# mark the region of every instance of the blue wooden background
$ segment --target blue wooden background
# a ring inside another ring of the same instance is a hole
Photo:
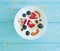
[[[60,0],[0,0],[0,51],[60,51]],[[39,39],[31,41],[25,40],[19,36],[16,32],[14,28],[14,21],[15,15],[18,11],[19,10],[24,7],[26,6],[36,6],[40,8],[41,10],[42,8],[42,11],[46,14],[47,22],[47,30],[46,31]]]

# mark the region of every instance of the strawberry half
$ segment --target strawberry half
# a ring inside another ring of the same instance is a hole
[[[36,14],[33,12],[32,12],[30,16],[30,19],[37,19],[38,18]]]
[[[24,19],[22,26],[26,24],[25,23],[27,22],[27,19]]]
[[[33,24],[30,20],[28,20],[27,25],[31,28],[35,26],[34,22]]]

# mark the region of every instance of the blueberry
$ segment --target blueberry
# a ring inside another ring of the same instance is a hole
[[[26,14],[24,13],[21,15],[24,17],[26,17]]]
[[[25,25],[23,25],[23,29],[26,29],[28,27]]]
[[[21,31],[23,31],[23,28],[21,28]]]
[[[40,22],[40,24],[38,24],[38,28],[43,28],[43,26]]]
[[[40,18],[39,21],[42,21]]]
[[[28,10],[26,14],[29,15],[32,13],[29,11]]]
[[[35,23],[38,23],[38,20],[35,20]]]
[[[29,31],[26,31],[26,32],[27,37],[30,33]]]

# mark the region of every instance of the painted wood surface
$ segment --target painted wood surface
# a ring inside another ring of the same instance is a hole
[[[0,51],[60,51],[60,0],[32,0],[34,1],[30,0],[0,0]],[[40,8],[41,10],[42,8],[42,11],[46,14],[47,22],[47,30],[46,31],[39,39],[32,41],[25,40],[19,36],[16,32],[14,28],[14,22],[15,14],[22,8],[26,6],[36,6]]]

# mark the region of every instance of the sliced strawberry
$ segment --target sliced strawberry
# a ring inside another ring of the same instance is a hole
[[[38,18],[36,14],[32,12],[30,16],[30,19],[37,19]]]
[[[24,19],[23,24],[24,26],[27,21],[27,19]]]
[[[34,22],[33,24],[30,20],[28,20],[27,25],[31,28],[35,26]]]

